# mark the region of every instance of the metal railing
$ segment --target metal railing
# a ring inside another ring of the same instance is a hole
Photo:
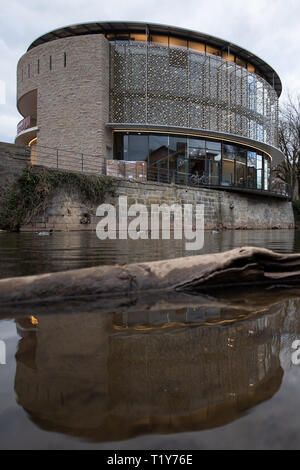
[[[277,178],[271,178],[268,185],[268,189],[263,189],[264,181],[262,181],[262,187],[257,187],[254,181],[244,180],[237,182],[228,183],[220,181],[219,175],[207,175],[209,174],[198,175],[186,172],[182,172],[158,166],[152,166],[148,168],[147,175],[147,180],[161,183],[181,185],[189,187],[198,187],[233,190],[243,192],[256,193],[292,199],[292,191],[290,186]],[[106,164],[107,160],[104,156],[86,154],[64,149],[56,149],[44,146],[38,145],[31,150],[31,163],[56,169],[80,172],[87,174],[98,175],[106,175]]]
[[[80,172],[88,174],[102,175],[106,175],[106,158],[102,156],[82,153],[64,149],[56,149],[44,146],[38,145],[35,147],[31,148],[31,163],[61,170],[66,170]]]
[[[197,188],[225,189],[230,190],[274,196],[290,199],[292,198],[292,191],[290,185],[276,179],[270,179],[267,190],[263,186],[263,181],[261,188],[255,185],[253,181],[240,180],[240,182],[234,182],[230,184],[225,182],[220,181],[219,175],[207,175],[209,174],[198,175],[186,172],[181,172],[165,168],[149,167],[148,170],[148,180],[168,184],[173,184]]]

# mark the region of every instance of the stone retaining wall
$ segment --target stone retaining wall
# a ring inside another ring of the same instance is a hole
[[[25,168],[30,162],[30,152],[28,148],[23,146],[18,146],[18,145],[0,142],[0,201],[4,199],[10,190],[13,185],[21,175]]]
[[[294,228],[294,218],[291,202],[277,198],[250,194],[245,194],[220,190],[187,188],[182,186],[168,185],[158,183],[146,182],[147,183],[116,179],[116,197],[106,201],[117,205],[117,196],[128,196],[128,205],[136,203],[145,204],[149,210],[151,204],[204,204],[205,210],[205,229],[281,229]],[[32,223],[22,227],[22,231],[51,230],[95,230],[100,218],[95,216],[97,207],[83,203],[79,195],[63,188],[59,188],[53,195],[45,212],[31,222]]]

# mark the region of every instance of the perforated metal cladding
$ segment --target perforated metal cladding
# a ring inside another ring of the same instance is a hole
[[[238,135],[277,146],[278,106],[278,98],[274,89],[262,78],[233,63],[217,57],[179,48],[171,48],[152,44],[125,42],[111,45],[110,118],[111,123],[129,123],[174,126],[223,132]]]

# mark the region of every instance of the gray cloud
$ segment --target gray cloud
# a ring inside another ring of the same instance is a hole
[[[156,22],[193,29],[229,40],[249,50],[269,63],[281,76],[284,88],[283,99],[289,91],[295,94],[300,91],[300,65],[298,48],[300,43],[300,4],[299,0],[165,0],[148,0],[147,3],[135,0],[102,2],[95,0],[53,0],[49,2],[38,0],[11,0],[1,6],[0,29],[0,79],[6,82],[7,97],[6,104],[0,106],[0,140],[12,142],[15,136],[17,122],[21,119],[15,106],[16,71],[17,61],[34,39],[50,30],[70,24],[92,21],[126,20]]]

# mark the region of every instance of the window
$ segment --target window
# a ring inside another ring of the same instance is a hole
[[[222,58],[226,60],[231,62],[235,62],[235,55],[230,53],[227,51],[223,51],[222,54]]]
[[[169,182],[169,166],[168,157],[169,137],[162,135],[149,135],[149,168],[150,174],[153,179],[153,177],[158,181],[165,182]]]
[[[171,181],[178,184],[186,184],[189,170],[188,164],[187,153],[187,138],[185,137],[170,136],[169,141],[169,169]]]
[[[67,59],[66,52],[64,52],[64,67],[66,67],[67,63]]]
[[[207,184],[218,185],[219,181],[221,156],[221,143],[199,139],[194,139],[190,138],[188,141],[188,152],[190,167],[190,171],[191,175],[196,176],[199,184]]]
[[[215,56],[220,56],[221,54],[220,50],[218,48],[208,45],[206,47],[206,51],[208,54],[217,55]]]
[[[221,185],[226,186],[235,186],[253,189],[268,190],[270,182],[270,159],[264,154],[258,154],[253,150],[249,150],[241,145],[220,142],[193,137],[188,137],[180,135],[147,134],[132,133],[124,134],[116,132],[114,136],[114,158],[132,161],[147,161],[150,178],[160,182],[190,185],[202,185],[209,184],[215,186]]]
[[[220,171],[220,167],[219,162],[208,160],[207,163],[207,172],[208,176],[207,180],[208,184],[215,185],[219,185]]]
[[[190,171],[192,179],[193,181],[194,177],[198,178],[194,182],[196,183],[203,184],[206,180],[206,161],[205,159],[199,160],[192,160],[194,159],[190,160]]]
[[[129,33],[117,33],[119,34],[115,34],[115,40],[118,41],[128,41],[129,39]]]
[[[245,187],[247,184],[247,169],[246,162],[244,162],[236,161],[236,182],[237,186],[240,186]]]
[[[257,189],[263,189],[262,184],[263,186],[263,178],[262,180],[263,172],[263,159],[262,155],[257,154]]]
[[[222,167],[223,171],[222,172],[222,185],[226,186],[230,186],[234,185],[235,177],[234,172],[235,174],[235,167],[234,163],[235,163],[233,158],[229,156],[223,158]]]
[[[159,43],[161,44],[168,45],[168,36],[156,35],[151,35],[151,41],[155,43]]]
[[[248,157],[247,162],[248,169],[247,182],[247,186],[252,189],[256,188],[256,173],[257,159],[256,152],[248,151],[247,154]]]
[[[132,134],[134,135],[129,135],[129,144],[128,151],[127,160],[132,161],[147,161],[148,159],[148,136],[146,135],[136,135]]]
[[[189,41],[188,44],[189,49],[191,49],[202,52],[205,52],[205,44],[203,43],[193,41]]]
[[[265,190],[269,190],[270,188],[270,162],[268,157],[266,155],[264,158],[264,188]]]
[[[145,42],[147,40],[146,35],[147,34],[131,33],[130,34],[130,40],[133,41]]]
[[[246,68],[246,62],[238,57],[236,57],[236,64],[241,67]]]
[[[49,69],[52,70],[52,56],[50,56],[49,59]]]
[[[225,144],[224,145],[224,156],[227,157],[234,159],[235,147],[235,145]]]
[[[188,147],[189,167],[192,178],[196,177],[195,183],[199,182],[199,184],[203,184],[206,180],[206,143],[204,139],[189,138],[188,141]]]
[[[124,135],[123,142],[123,159],[127,161],[128,160],[129,146],[129,135]]]
[[[168,136],[153,135],[149,135],[149,164],[152,165],[156,165],[160,164],[161,165],[167,163],[168,159],[168,154],[169,140]]]
[[[39,75],[40,71],[40,61],[38,58],[37,65],[37,72]]]
[[[124,158],[123,147],[123,134],[119,133],[115,133],[114,138],[114,155],[116,159],[121,160],[126,159]]]
[[[240,162],[246,164],[247,158],[247,153],[246,149],[240,146],[236,146],[235,149],[235,159]]]
[[[187,40],[186,40],[179,38],[174,37],[170,37],[169,40],[169,44],[170,46],[183,47],[187,48]]]
[[[218,142],[206,141],[206,157],[217,162],[221,161],[221,143]]]
[[[206,158],[206,144],[205,140],[199,139],[194,139],[190,138],[189,140],[188,153],[189,158],[191,159]]]

